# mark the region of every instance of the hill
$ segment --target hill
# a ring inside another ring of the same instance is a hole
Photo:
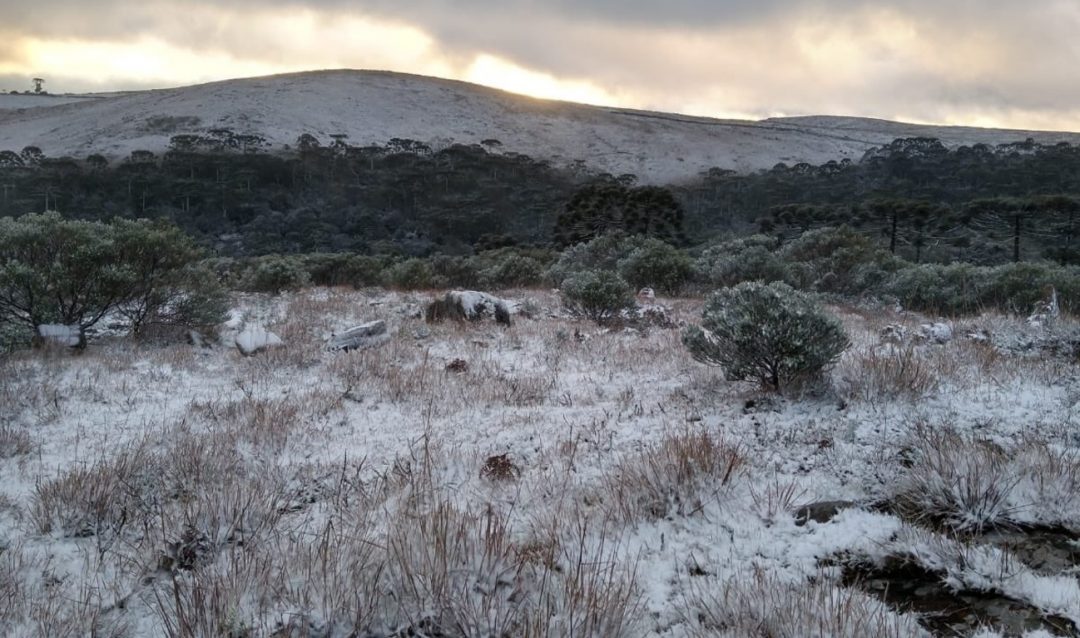
[[[901,137],[937,137],[949,146],[1013,142],[1031,138],[1045,145],[1061,141],[1080,143],[1080,134],[929,126],[851,117],[776,118],[760,121],[720,120],[535,99],[467,83],[391,72],[335,70],[233,80],[180,88],[91,96],[40,97],[21,95],[0,95],[0,150],[18,150],[33,144],[49,156],[85,157],[96,152],[115,159],[136,150],[163,151],[172,135],[222,128],[265,137],[277,150],[293,144],[300,134],[309,133],[328,143],[331,135],[346,134],[351,145],[380,144],[394,138],[419,140],[435,147],[497,139],[505,151],[522,153],[563,165],[581,160],[590,168],[615,174],[634,173],[647,182],[679,182],[714,166],[746,173],[780,163],[819,163],[847,158],[858,160],[867,150]]]

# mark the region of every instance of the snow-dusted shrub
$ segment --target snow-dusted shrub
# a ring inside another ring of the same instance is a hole
[[[898,268],[903,262],[875,245],[868,237],[846,226],[838,228],[826,228],[806,232],[779,250],[780,257],[790,266],[788,281],[798,289],[853,295],[864,294],[885,279],[886,273]]]
[[[177,300],[199,295],[203,283],[191,281],[192,268],[201,252],[191,239],[174,226],[164,221],[116,219],[109,224],[66,219],[55,213],[25,215],[18,218],[0,218],[0,323],[20,323],[36,331],[43,325],[54,324],[73,327],[78,333],[79,344],[85,343],[85,333],[103,319],[117,312],[127,315],[136,331],[145,315],[175,304]]]
[[[619,315],[621,311],[634,305],[634,301],[628,283],[616,274],[606,271],[587,271],[575,274],[563,281],[561,292],[563,305],[575,316],[587,318],[598,323],[603,323]]]
[[[294,290],[309,284],[310,278],[300,258],[293,256],[269,255],[254,260],[250,263],[241,278],[239,284],[241,289],[252,292],[267,292],[275,295],[287,290]]]
[[[642,240],[628,255],[618,261],[618,270],[621,276],[636,289],[650,287],[668,294],[677,294],[692,274],[692,262],[685,252],[660,240],[652,238]]]
[[[702,325],[687,327],[682,340],[695,359],[705,363],[722,367],[727,378],[733,380],[753,380],[768,388],[779,391],[793,383],[811,379],[837,360],[850,343],[838,319],[825,312],[809,295],[796,291],[784,283],[763,284],[756,282],[748,282],[721,290],[708,297],[703,311]]]
[[[747,281],[760,281],[766,283],[777,281],[786,281],[790,275],[788,267],[776,252],[777,244],[776,239],[763,235],[754,236],[725,241],[707,248],[694,262],[694,276],[697,281],[717,287],[728,287]]]
[[[968,314],[979,310],[984,301],[984,290],[991,277],[992,269],[965,264],[921,264],[908,266],[893,273],[883,287],[885,293],[895,298],[903,307],[921,311],[947,315]]]

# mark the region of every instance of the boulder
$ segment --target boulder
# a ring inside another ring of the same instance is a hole
[[[831,521],[842,510],[856,507],[856,503],[850,501],[837,500],[833,501],[825,501],[807,504],[800,507],[795,510],[795,515],[796,525],[801,526],[810,521],[821,523],[826,523]]]
[[[451,291],[441,298],[435,300],[428,305],[424,314],[426,321],[430,323],[439,322],[449,319],[460,321],[477,321],[485,319],[491,319],[502,325],[511,325],[511,304],[505,300],[486,293],[475,291]]]
[[[47,324],[37,325],[37,342],[42,345],[47,345],[73,347],[81,347],[85,346],[85,338],[78,325]]]
[[[327,349],[331,351],[342,351],[363,350],[381,345],[390,340],[385,321],[377,320],[353,327],[339,334],[333,336]]]
[[[935,323],[931,324],[924,324],[920,326],[918,337],[923,340],[939,344],[945,344],[952,340],[953,336],[953,329],[951,325],[946,323]]]
[[[239,351],[246,356],[250,356],[264,350],[283,346],[284,342],[275,334],[258,325],[247,325],[235,336],[235,343]]]

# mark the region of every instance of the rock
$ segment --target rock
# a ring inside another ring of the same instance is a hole
[[[363,350],[381,345],[389,341],[386,323],[381,320],[377,320],[356,326],[333,336],[327,349],[331,351],[342,351]]]
[[[953,329],[951,325],[946,323],[934,323],[920,325],[919,338],[928,341],[939,344],[945,344],[952,340],[953,336]]]
[[[1035,327],[1048,327],[1054,324],[1060,314],[1056,288],[1051,288],[1049,299],[1039,302],[1034,309],[1032,313],[1027,319],[1027,323]]]
[[[85,338],[78,325],[47,324],[42,324],[37,327],[37,341],[42,345],[48,345],[74,347],[81,347],[85,346]]]
[[[432,333],[430,329],[425,326],[420,326],[413,331],[413,335],[414,339],[419,340],[423,340],[431,337]]]
[[[880,341],[884,343],[898,344],[902,344],[906,341],[907,335],[905,327],[899,324],[889,324],[880,330],[879,335]]]
[[[235,342],[238,349],[244,356],[250,356],[264,350],[283,346],[284,342],[275,334],[258,325],[246,325],[235,338]]]
[[[492,319],[503,325],[511,326],[511,304],[505,300],[486,293],[475,291],[450,291],[443,298],[435,300],[428,305],[424,314],[426,321],[430,323],[443,321],[447,319],[477,321],[484,319]]]
[[[637,295],[637,298],[639,301],[648,303],[655,300],[655,293],[653,289],[649,287],[645,287],[640,290]]]
[[[797,508],[795,512],[795,519],[796,525],[800,526],[804,525],[810,520],[820,523],[826,523],[832,520],[841,511],[845,509],[849,509],[856,506],[856,503],[849,501],[837,500],[835,501],[824,501],[808,504]]]

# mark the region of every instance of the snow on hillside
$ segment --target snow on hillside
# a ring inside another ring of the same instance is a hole
[[[477,143],[490,137],[503,142],[503,149],[566,164],[583,159],[589,166],[616,174],[630,172],[650,182],[678,181],[712,167],[749,171],[790,163],[858,159],[869,148],[905,136],[934,136],[952,145],[1019,141],[1031,136],[1040,142],[1080,141],[1080,135],[913,125],[857,118],[800,118],[764,120],[760,122],[721,120],[583,105],[530,98],[461,82],[386,72],[356,71],[323,71],[219,82],[183,88],[137,92],[68,104],[49,103],[49,108],[24,108],[35,104],[11,106],[4,102],[29,96],[0,97],[0,149],[16,150],[36,144],[50,156],[102,154],[117,158],[139,149],[161,152],[172,135],[226,127],[239,132],[264,135],[277,148],[294,143],[299,134],[312,133],[327,143],[331,134],[345,133],[352,144],[383,143],[394,137],[420,140],[437,148],[452,143]]]

